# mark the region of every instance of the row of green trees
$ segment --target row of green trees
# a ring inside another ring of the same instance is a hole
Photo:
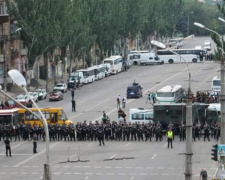
[[[214,14],[215,7],[206,8],[207,5],[203,4],[196,5],[197,1],[185,4],[183,0],[15,0],[12,2],[5,0],[8,7],[9,13],[17,22],[18,26],[22,28],[21,33],[21,38],[28,49],[28,53],[29,67],[32,68],[42,54],[43,55],[47,66],[47,61],[52,61],[54,65],[61,59],[63,62],[68,52],[70,59],[74,60],[90,52],[91,47],[96,44],[100,47],[100,56],[102,57],[113,52],[115,42],[119,40],[121,43],[120,54],[126,52],[126,39],[129,38],[133,39],[140,35],[143,41],[147,41],[148,37],[153,35],[157,38],[162,37],[171,37],[177,34],[186,35],[187,31],[187,16],[193,10],[193,14],[190,20],[190,32],[195,33],[202,33],[192,28],[193,20],[204,20],[208,23],[213,21],[207,21]],[[59,55],[54,51],[58,48],[62,49]],[[88,66],[91,64],[90,58],[86,58]]]

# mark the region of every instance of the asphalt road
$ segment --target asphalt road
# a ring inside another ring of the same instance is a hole
[[[173,149],[167,149],[166,138],[161,142],[155,142],[154,138],[152,142],[106,142],[104,146],[98,146],[98,142],[50,142],[50,161],[52,176],[54,180],[59,180],[63,179],[67,180],[74,179],[80,180],[87,179],[99,180],[103,179],[132,180],[144,180],[148,179],[161,180],[168,179],[179,180],[184,179],[185,151],[185,142],[179,142],[178,136],[175,139]],[[111,120],[117,120],[116,97],[120,94],[121,96],[125,95],[127,85],[133,83],[134,80],[140,84],[143,88],[144,94],[148,91],[156,91],[166,85],[172,85],[179,84],[186,88],[188,85],[188,67],[185,63],[178,64],[169,64],[150,66],[135,66],[126,72],[112,76],[85,86],[75,92],[75,97],[77,104],[77,112],[71,113],[71,97],[70,92],[65,93],[64,100],[59,102],[51,102],[44,100],[38,103],[40,107],[63,107],[69,119],[73,120],[74,123],[78,122],[100,120],[103,109]],[[0,179],[9,180],[42,180],[43,166],[45,162],[45,142],[38,142],[38,154],[32,155],[32,142],[28,141],[24,142],[12,142],[12,157],[5,157],[3,141],[0,141]],[[219,64],[211,62],[204,62],[200,63],[188,63],[191,75],[191,88],[194,93],[198,90],[211,90],[211,81],[214,76],[219,74]],[[193,179],[199,179],[199,174],[202,168],[207,169],[209,176],[212,177],[216,170],[217,164],[211,160],[211,151],[212,145],[216,143],[215,139],[204,143],[202,139],[193,143],[194,148],[193,165]],[[146,107],[145,103],[147,96],[145,95],[141,98],[127,100],[127,105],[125,111],[128,116],[130,108]],[[185,40],[183,48],[189,48],[201,45],[209,38],[192,38]],[[78,159],[82,160],[90,160],[87,162],[76,162]],[[65,163],[68,159],[75,162],[71,163]],[[114,160],[103,161],[107,159],[112,159]]]

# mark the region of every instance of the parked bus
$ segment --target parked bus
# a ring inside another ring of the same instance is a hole
[[[173,38],[175,39],[170,39],[169,41],[169,45],[175,47],[176,49],[180,48],[183,44],[182,40],[183,42],[183,38]]]
[[[168,64],[178,63],[191,62],[195,63],[199,61],[200,61],[200,59],[199,55],[193,54],[179,54],[179,51],[175,50],[173,50],[175,53],[171,52],[173,51],[167,50],[158,50],[157,53],[159,58],[165,61],[163,62],[166,63],[170,63]],[[178,54],[175,54],[176,52]]]
[[[147,123],[153,123],[153,109],[136,108],[135,108],[134,109],[130,109],[130,115],[129,122],[134,123],[139,123],[137,122],[144,123],[142,122]]]
[[[15,108],[11,109],[1,109],[0,112],[0,124],[18,124],[16,123],[21,122],[21,119],[19,115],[19,108]]]
[[[219,77],[217,76],[215,76],[212,80],[212,91],[220,93],[221,89],[221,81]]]
[[[104,66],[102,65],[97,65],[92,68],[94,68],[95,76],[95,80],[99,80],[104,78],[106,73],[104,72],[106,71]]]
[[[78,70],[78,72],[83,72],[83,79],[84,77],[83,82],[85,84],[91,83],[95,81],[95,69],[92,67],[88,67],[90,68]]]
[[[141,54],[151,53],[149,51],[145,50],[141,51],[130,51],[128,54],[128,60],[131,64],[136,65],[140,64]]]
[[[41,111],[44,115],[47,121],[47,123],[55,124],[56,123],[60,125],[64,124],[64,123],[68,125],[68,124],[73,123],[70,119],[69,121],[63,109],[61,108],[41,108]],[[25,124],[30,123],[32,126],[35,122],[38,125],[42,125],[41,119],[40,121],[36,116],[35,116],[26,110],[27,109],[20,109],[18,111],[19,115],[23,123],[24,122]],[[35,108],[30,108],[31,112],[32,111],[41,117],[37,109]]]
[[[116,56],[112,56],[103,60],[104,65],[105,63],[109,63],[111,66],[111,74],[116,74],[122,71],[123,69],[123,64],[122,57],[117,55]]]
[[[202,49],[177,49],[172,51],[176,52],[177,54],[184,55],[189,54],[190,55],[194,55],[194,54],[199,56],[200,61],[203,61],[205,55],[205,51]]]
[[[176,85],[172,86],[168,85],[164,87],[157,91],[156,96],[158,104],[159,103],[163,102],[167,102],[174,103],[181,102],[183,97],[185,96],[185,91],[181,85]]]

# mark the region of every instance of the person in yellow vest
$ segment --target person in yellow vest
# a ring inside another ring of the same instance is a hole
[[[170,128],[166,135],[167,135],[168,141],[168,147],[169,149],[169,144],[171,144],[171,148],[173,148],[172,144],[173,138],[173,133],[171,129],[172,128]]]

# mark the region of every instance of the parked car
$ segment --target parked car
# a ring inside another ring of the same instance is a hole
[[[21,95],[23,94],[19,95],[16,97],[16,99],[17,101],[23,104],[25,104],[29,102],[29,97],[26,95]]]
[[[29,92],[29,94],[34,101],[37,102],[38,102],[38,93],[36,92]]]
[[[38,94],[38,100],[46,99],[47,97],[47,93],[45,89],[36,89],[35,93],[36,91]]]
[[[58,90],[64,93],[65,92],[67,92],[67,87],[66,83],[59,83],[52,89],[54,90]]]
[[[49,97],[49,101],[53,101],[58,100],[58,101],[63,100],[63,93],[60,91],[54,91],[50,93]]]

